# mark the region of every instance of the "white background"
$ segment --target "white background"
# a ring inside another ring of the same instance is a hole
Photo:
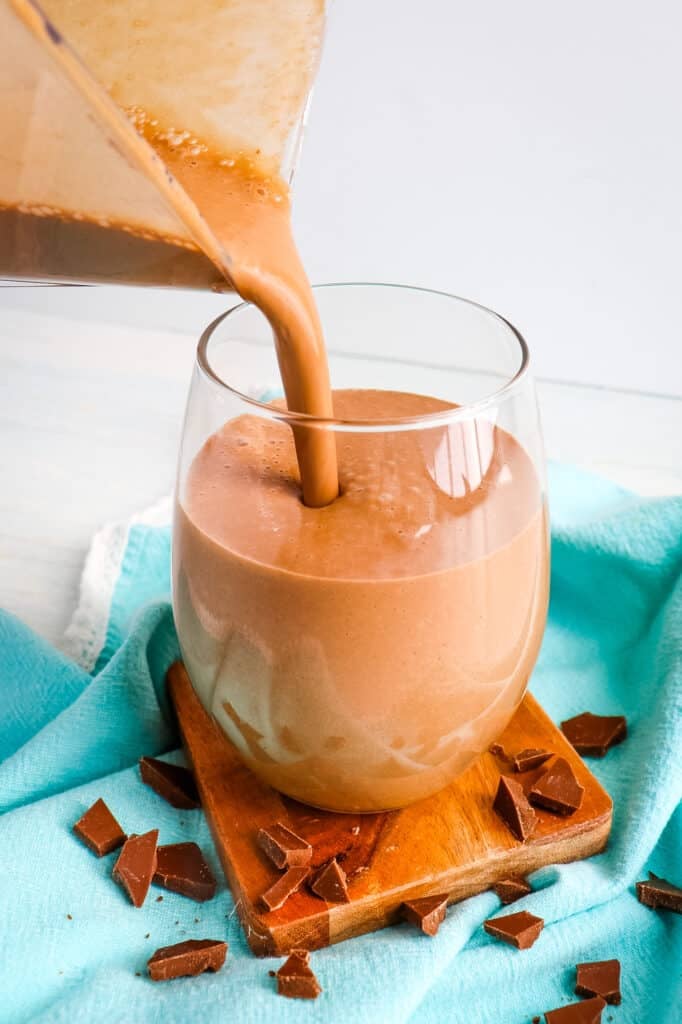
[[[531,344],[549,456],[579,464],[647,494],[682,493],[682,366],[680,320],[682,150],[680,126],[682,7],[672,2],[510,0],[336,0],[296,185],[295,227],[312,280],[393,280],[451,290],[494,307],[516,323]],[[225,297],[115,289],[2,288],[0,292],[0,606],[10,609],[56,643],[74,608],[85,551],[101,523],[130,515],[171,490],[186,387],[198,332],[229,301]]]

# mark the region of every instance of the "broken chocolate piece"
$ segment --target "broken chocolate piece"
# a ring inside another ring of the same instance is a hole
[[[99,858],[121,847],[126,839],[126,835],[104,801],[101,797],[91,806],[73,827],[74,832]]]
[[[403,905],[403,914],[407,920],[421,928],[422,932],[431,937],[436,935],[446,914],[448,899],[448,894],[440,894],[432,896],[406,901]]]
[[[503,746],[499,743],[494,743],[489,747],[489,751],[491,754],[504,762],[509,763],[511,759],[505,750]]]
[[[266,829],[259,829],[257,840],[259,846],[277,868],[281,869],[293,867],[301,867],[309,864],[312,857],[312,846],[281,823],[277,823]]]
[[[316,999],[322,990],[309,964],[309,953],[304,950],[293,950],[287,960],[276,973],[278,994],[291,998]]]
[[[304,867],[289,868],[277,881],[274,885],[261,896],[261,901],[270,912],[279,909],[292,894],[296,892],[310,875],[310,868]]]
[[[665,909],[682,915],[682,888],[675,885],[649,872],[649,880],[636,883],[637,898],[642,904],[654,909]]]
[[[216,893],[216,880],[198,845],[192,842],[182,842],[157,847],[157,864],[153,879],[154,883],[195,900],[201,902],[211,899]]]
[[[493,889],[503,904],[508,905],[530,893],[532,889],[529,883],[524,877],[518,876],[512,876],[508,878],[500,880],[493,885]]]
[[[528,949],[534,944],[543,929],[544,920],[526,911],[522,911],[513,914],[485,921],[483,927],[487,933],[519,949]]]
[[[316,874],[310,885],[312,891],[326,901],[334,903],[343,902],[350,902],[345,872],[334,857]]]
[[[521,841],[525,841],[534,831],[537,821],[537,817],[526,796],[520,784],[507,776],[501,774],[493,806],[495,811],[504,822],[515,837]]]
[[[547,1024],[600,1024],[603,1009],[606,1005],[605,1001],[599,997],[596,997],[545,1012],[544,1017]]]
[[[113,878],[124,887],[134,905],[139,908],[143,904],[156,869],[158,830],[152,830],[145,834],[130,836],[125,842],[113,869]]]
[[[576,980],[575,993],[581,996],[592,997],[599,996],[611,1005],[619,1005],[621,1001],[620,982],[620,963],[616,958],[612,960],[580,963],[576,965]]]
[[[552,756],[552,752],[541,749],[531,748],[526,748],[512,757],[512,764],[515,771],[521,773],[537,768]]]
[[[217,940],[205,939],[201,940],[189,940],[157,949],[147,963],[149,975],[153,981],[164,981],[186,976],[195,976],[207,971],[216,972],[222,967],[225,961],[228,947],[226,942]]]
[[[528,794],[530,802],[559,815],[566,816],[573,814],[581,805],[584,793],[584,788],[577,780],[570,765],[564,758],[556,757],[538,778]]]
[[[200,801],[193,774],[187,768],[173,764],[167,763],[151,757],[142,757],[139,763],[142,781],[149,786],[172,806],[176,808],[187,809],[195,809],[200,807]]]
[[[599,757],[603,757],[610,748],[624,740],[627,735],[627,724],[624,716],[601,716],[585,712],[561,723],[562,731],[577,752],[583,755]]]

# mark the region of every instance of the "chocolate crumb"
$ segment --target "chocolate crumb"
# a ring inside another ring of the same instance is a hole
[[[538,938],[544,926],[544,920],[526,911],[522,911],[513,914],[485,921],[483,926],[485,931],[492,936],[497,938],[522,950],[530,948]]]
[[[137,977],[141,977],[141,972],[135,972],[135,976]]]
[[[436,935],[446,915],[448,899],[448,893],[406,901],[403,905],[403,914],[406,919],[420,928],[424,934],[432,937]]]
[[[499,780],[497,792],[493,804],[494,810],[517,839],[523,842],[533,833],[537,822],[537,817],[526,796],[520,783],[502,774]]]
[[[160,895],[156,898],[156,902],[160,902],[163,901],[163,897],[164,896]]]
[[[149,939],[150,937],[150,933],[146,933],[144,937],[146,938],[144,939]]]
[[[67,915],[66,916],[69,921],[71,921],[73,920],[72,915],[67,913]]]
[[[569,763],[563,757],[556,757],[544,770],[531,789],[528,796],[531,803],[562,816],[570,815],[580,808],[584,793],[584,788],[577,780]]]
[[[587,756],[603,757],[609,749],[624,740],[627,735],[627,724],[624,716],[598,716],[587,711],[561,723],[562,731],[577,752]]]

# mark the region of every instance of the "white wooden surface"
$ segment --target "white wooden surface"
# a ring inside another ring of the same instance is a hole
[[[226,299],[203,297],[204,315],[191,330],[182,297],[147,293],[147,298],[128,297],[140,304],[140,326],[131,326],[124,308],[119,321],[99,322],[94,315],[105,294],[61,289],[0,290],[0,606],[14,613],[52,642],[58,643],[75,606],[83,560],[93,532],[104,523],[139,511],[171,491],[185,398],[198,331]],[[682,399],[540,379],[539,390],[549,456],[599,472],[631,488],[647,494],[682,493]],[[149,327],[149,311],[161,304],[177,309],[181,329],[157,331]],[[84,315],[69,320],[64,314],[69,302]],[[31,307],[47,309],[49,315],[29,311]]]

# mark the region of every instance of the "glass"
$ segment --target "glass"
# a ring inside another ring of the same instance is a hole
[[[251,769],[268,784],[301,801],[331,810],[369,812],[403,806],[445,787],[500,735],[522,698],[540,646],[548,600],[549,548],[541,428],[525,342],[511,324],[483,307],[446,294],[391,285],[351,284],[315,288],[327,342],[336,409],[359,407],[342,389],[377,389],[362,400],[374,402],[375,414],[327,421],[287,412],[277,400],[281,388],[270,328],[255,308],[243,303],[216,320],[201,337],[189,395],[179,463],[173,539],[173,606],[183,657],[197,694]],[[291,427],[334,432],[339,457],[341,497],[324,509],[306,509],[298,495]]]
[[[202,217],[198,198],[189,196],[167,166],[170,150],[190,161],[198,155],[226,166],[247,155],[264,173],[291,179],[301,140],[305,111],[320,53],[325,5],[316,0],[287,4],[277,0],[261,0],[256,4],[209,0],[147,0],[142,9],[136,1],[46,0],[42,7],[31,0],[0,0],[0,279],[175,286],[220,290],[228,287],[219,267],[229,266],[229,256]]]

